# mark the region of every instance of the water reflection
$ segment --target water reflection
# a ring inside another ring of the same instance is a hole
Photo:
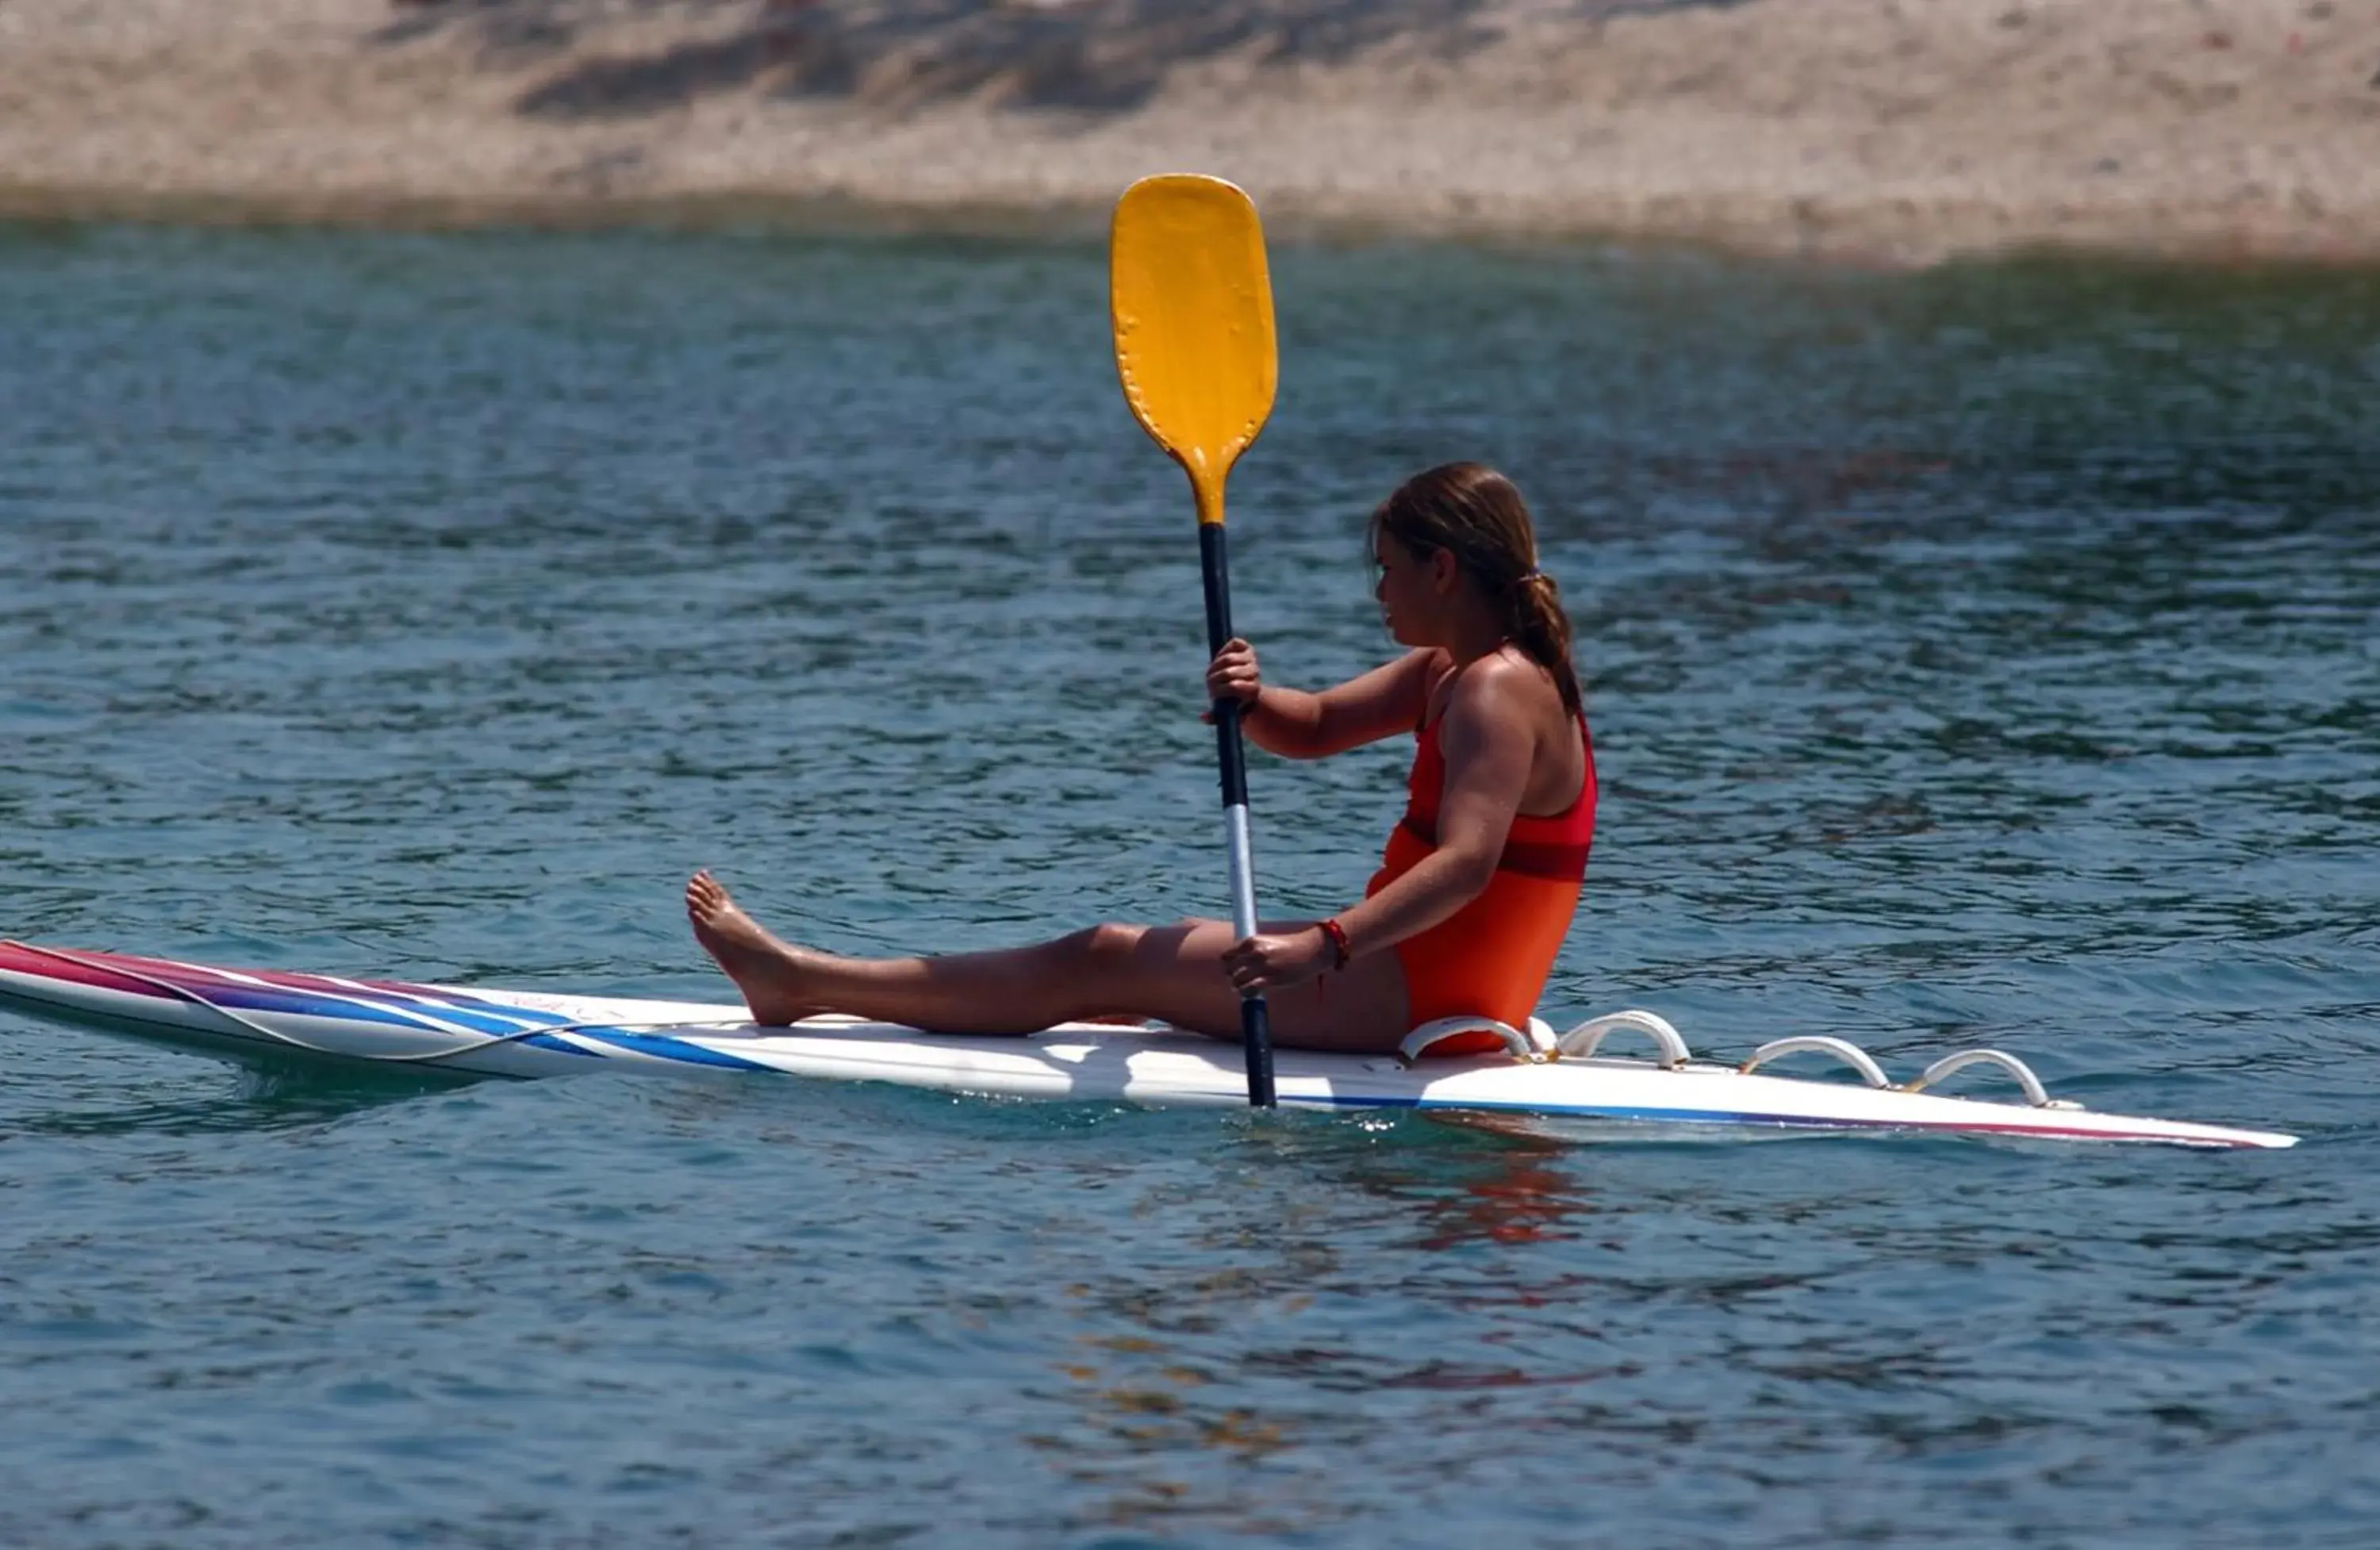
[[[1065,1289],[1079,1321],[1105,1333],[1082,1336],[1057,1367],[1075,1425],[1035,1439],[1075,1482],[1099,1492],[1097,1518],[1118,1524],[1315,1527],[1345,1512],[1318,1488],[1331,1458],[1375,1453],[1388,1411],[1448,1407],[1447,1459],[1430,1443],[1401,1467],[1426,1468],[1476,1453],[1483,1417],[1470,1412],[1478,1397],[1508,1394],[1525,1406],[1643,1374],[1641,1362],[1598,1343],[1548,1365],[1527,1320],[1550,1318],[1565,1338],[1603,1290],[1602,1278],[1568,1271],[1488,1269],[1514,1251],[1553,1247],[1597,1229],[1597,1219],[1635,1207],[1597,1198],[1573,1147],[1484,1116],[1404,1118],[1299,1122],[1243,1136],[1260,1169],[1292,1175],[1316,1205],[1265,1217],[1286,1192],[1268,1189],[1250,1199],[1248,1218],[1212,1223],[1195,1247],[1229,1267],[1156,1278],[1123,1268]],[[1267,1471],[1257,1509],[1190,1459],[1210,1459]],[[1402,1266],[1390,1283],[1371,1280],[1386,1259]],[[1394,1429],[1409,1439],[1430,1433],[1405,1417]]]
[[[204,1084],[229,1088],[213,1095],[80,1108],[60,1105],[12,1116],[5,1131],[29,1138],[46,1136],[90,1138],[139,1134],[176,1135],[268,1133],[323,1126],[470,1084],[474,1078],[433,1072],[376,1069],[286,1060],[267,1054],[246,1058]]]

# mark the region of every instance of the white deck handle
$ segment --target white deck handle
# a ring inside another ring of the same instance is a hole
[[[1634,1032],[1648,1035],[1658,1047],[1658,1065],[1664,1070],[1680,1070],[1691,1061],[1691,1053],[1682,1035],[1666,1019],[1648,1011],[1633,1009],[1599,1016],[1579,1024],[1560,1035],[1555,1046],[1561,1058],[1582,1060],[1593,1058],[1607,1035],[1619,1032]]]
[[[1978,1064],[1995,1065],[2010,1072],[2019,1082],[2027,1103],[2034,1108],[2070,1107],[2053,1101],[2034,1072],[2021,1060],[1993,1048],[1975,1048],[1949,1055],[1928,1066],[1918,1077],[1904,1085],[1902,1090],[1917,1094],[1941,1079],[1969,1066]]]
[[[1439,1043],[1460,1034],[1491,1033],[1502,1040],[1507,1054],[1519,1062],[1542,1064],[1551,1057],[1531,1035],[1502,1022],[1480,1016],[1455,1016],[1434,1020],[1413,1030],[1401,1044],[1396,1056],[1401,1065],[1411,1067]]]
[[[1740,1074],[1751,1074],[1758,1066],[1779,1056],[1800,1052],[1814,1052],[1830,1054],[1857,1070],[1866,1085],[1879,1089],[1892,1086],[1889,1081],[1870,1055],[1847,1040],[1828,1035],[1803,1035],[1771,1041],[1757,1047],[1751,1058],[1738,1068]]]

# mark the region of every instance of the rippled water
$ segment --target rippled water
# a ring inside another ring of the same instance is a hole
[[[1900,1072],[1958,1045],[2002,1045],[2090,1104],[2301,1131],[2295,1153],[2218,1156],[1898,1140],[1569,1144],[1439,1121],[1064,1109],[779,1081],[443,1085],[240,1070],[0,1015],[0,1542],[51,1546],[1307,1544],[2365,1545],[2380,1499],[2380,1208],[2373,1104],[2380,976],[2380,279],[2020,264],[1894,277],[1739,266],[1684,255],[1383,249],[1279,252],[1282,404],[1233,489],[1236,601],[1277,679],[1319,683],[1383,653],[1360,552],[1361,515],[1404,471],[1453,455],[1498,460],[1530,490],[1580,631],[1607,796],[1587,900],[1548,1010],[1650,1004],[1720,1056],[1789,1031],[1850,1035]],[[786,930],[839,950],[990,945],[1078,923],[1220,909],[1194,539],[1179,478],[1125,418],[1107,362],[1100,255],[1071,247],[667,236],[420,237],[16,227],[0,250],[0,935],[228,962],[615,993],[718,994],[678,919],[675,884],[708,863]],[[1254,771],[1261,891],[1270,908],[1330,907],[1357,891],[1400,802],[1401,747]]]

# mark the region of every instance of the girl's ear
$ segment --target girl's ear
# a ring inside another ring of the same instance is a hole
[[[1451,549],[1441,547],[1432,551],[1427,563],[1427,572],[1434,590],[1442,595],[1451,593],[1459,575],[1459,565]]]

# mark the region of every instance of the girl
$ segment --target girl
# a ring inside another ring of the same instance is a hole
[[[1519,491],[1500,473],[1461,462],[1416,474],[1378,507],[1369,523],[1382,617],[1405,655],[1318,695],[1263,684],[1253,648],[1233,639],[1208,666],[1208,698],[1240,703],[1245,734],[1276,755],[1314,758],[1411,731],[1418,739],[1405,812],[1361,902],[1322,921],[1270,924],[1241,941],[1227,922],[1191,919],[1164,928],[1109,923],[1026,948],[929,958],[853,960],[788,945],[755,924],[706,871],[689,879],[685,901],[696,937],[742,992],[756,1023],[780,1026],[814,1013],[839,1012],[942,1032],[1024,1034],[1090,1017],[1149,1018],[1236,1041],[1242,991],[1264,992],[1277,1046],[1345,1052],[1391,1052],[1413,1026],[1445,1016],[1484,1015],[1518,1026],[1532,1013],[1573,915],[1591,840],[1597,791],[1591,747],[1555,582],[1536,568],[1534,529]]]

